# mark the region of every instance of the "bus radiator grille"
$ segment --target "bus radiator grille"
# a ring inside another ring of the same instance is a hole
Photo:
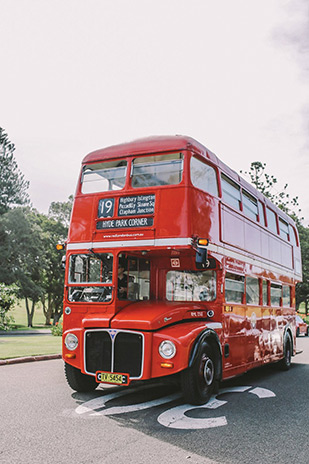
[[[86,333],[85,357],[86,363],[86,372],[93,373],[101,371],[125,373],[129,374],[130,378],[139,378],[142,374],[143,346],[143,338],[141,334],[128,332],[119,332],[112,338],[108,330],[100,331],[90,331]]]

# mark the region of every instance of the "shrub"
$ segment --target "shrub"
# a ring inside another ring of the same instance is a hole
[[[12,308],[16,301],[16,297],[18,289],[17,285],[7,285],[3,283],[0,283],[0,330],[9,330],[11,325],[15,322],[13,317],[7,314]]]
[[[57,336],[62,336],[63,328],[62,322],[58,322],[53,326],[51,328],[52,335]]]

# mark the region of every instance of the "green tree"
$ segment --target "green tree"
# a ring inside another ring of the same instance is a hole
[[[36,303],[40,300],[44,290],[42,283],[42,270],[45,258],[42,240],[42,230],[37,220],[37,212],[27,207],[15,208],[0,216],[0,257],[1,261],[0,272],[0,281],[9,284],[17,283],[18,289],[18,297],[25,299],[28,326],[32,327],[33,317]]]
[[[255,187],[295,221],[299,234],[302,258],[303,282],[296,284],[296,307],[298,310],[300,303],[305,302],[306,308],[306,315],[308,314],[309,298],[309,228],[302,225],[303,218],[299,206],[298,197],[291,198],[288,192],[288,184],[285,184],[282,190],[278,193],[274,191],[275,186],[277,187],[278,182],[275,176],[268,174],[266,170],[266,163],[262,163],[259,161],[251,163],[249,171],[242,172],[250,177],[251,182]]]
[[[49,208],[48,215],[48,217],[55,220],[56,221],[61,223],[64,227],[68,228],[69,226],[70,219],[73,203],[73,199],[75,198],[71,194],[66,202],[52,202]]]
[[[298,229],[300,240],[302,260],[303,281],[297,284],[296,289],[296,309],[299,309],[300,304],[303,302],[305,303],[305,311],[307,316],[309,312],[309,228],[298,224]]]
[[[27,190],[29,186],[29,182],[25,180],[24,176],[20,171],[14,157],[15,146],[9,139],[3,128],[0,127],[0,216],[6,212],[12,207],[16,205],[22,205],[29,204],[29,197],[27,193]]]
[[[43,215],[39,215],[37,218],[42,232],[42,242],[44,249],[44,264],[42,268],[42,279],[41,283],[43,287],[44,291],[41,297],[43,307],[43,311],[46,319],[46,325],[50,324],[52,317],[55,325],[58,322],[63,312],[64,271],[63,267],[61,265],[61,258],[64,252],[58,252],[56,249],[56,243],[65,241],[68,229],[63,223],[52,218],[49,218]]]

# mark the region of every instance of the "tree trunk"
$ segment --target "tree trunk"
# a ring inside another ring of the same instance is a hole
[[[51,325],[52,311],[53,313],[52,306],[52,299],[50,294],[48,294],[47,304],[47,308],[46,305],[46,296],[44,295],[41,299],[43,307],[43,311],[45,318],[45,325]]]
[[[27,313],[27,323],[28,327],[33,327],[33,319],[35,307],[35,303],[36,303],[33,299],[32,302],[31,310],[30,310],[28,298],[26,296],[25,298],[26,307]]]

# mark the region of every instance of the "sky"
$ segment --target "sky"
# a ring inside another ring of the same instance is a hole
[[[151,135],[187,135],[196,139],[211,150],[224,162],[238,172],[248,170],[252,161],[266,162],[268,172],[278,179],[277,191],[287,183],[290,196],[298,196],[305,222],[309,222],[308,184],[309,170],[309,4],[306,0],[8,0],[0,0],[0,42],[1,46],[0,81],[0,123],[16,147],[15,158],[21,171],[30,182],[29,194],[34,207],[46,214],[51,201],[64,201],[74,192],[82,158],[93,150]]]

